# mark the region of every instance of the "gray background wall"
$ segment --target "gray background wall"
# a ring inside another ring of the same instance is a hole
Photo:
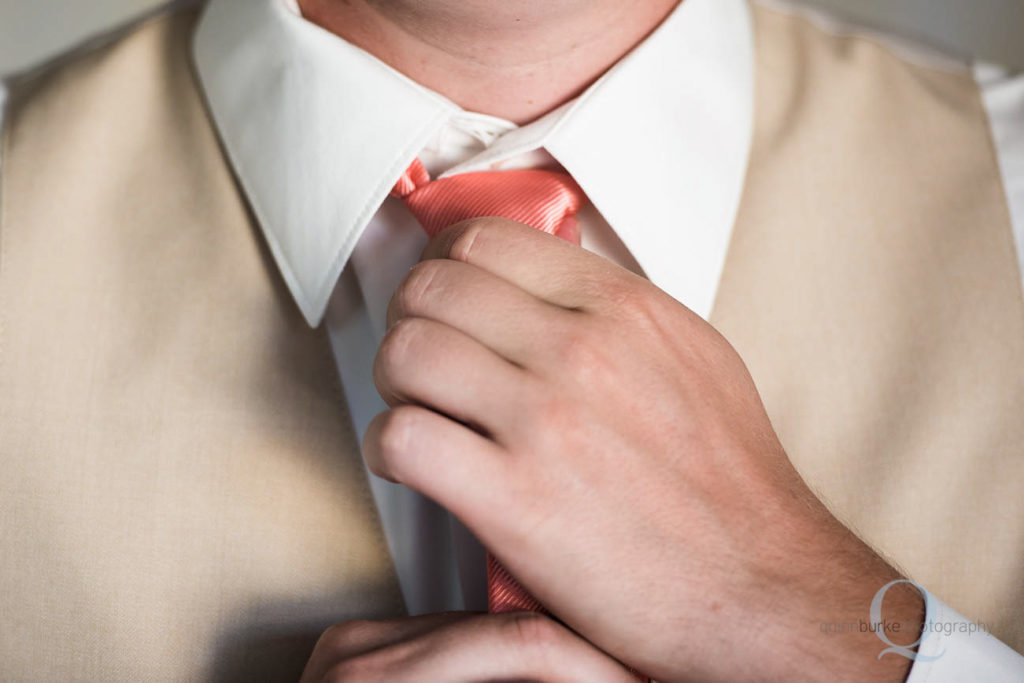
[[[975,55],[1024,69],[1024,0],[803,0],[811,4],[823,6],[852,18],[924,39],[960,54]],[[160,4],[162,0],[0,0],[0,73],[18,70],[57,52],[89,35]]]

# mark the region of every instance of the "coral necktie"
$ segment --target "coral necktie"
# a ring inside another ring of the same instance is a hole
[[[532,169],[467,173],[431,180],[419,159],[413,161],[394,187],[392,195],[402,198],[410,210],[431,237],[450,225],[466,219],[484,216],[500,216],[521,222],[543,231],[577,243],[579,235],[575,220],[570,220],[584,203],[584,193],[568,174],[554,171]],[[489,610],[494,613],[514,611],[545,611],[540,603],[521,586],[489,552],[487,558],[488,600]]]
[[[499,216],[515,220],[579,245],[579,229],[574,217],[586,199],[582,190],[568,174],[554,171],[531,169],[466,173],[433,180],[417,158],[408,168],[393,188],[392,195],[403,199],[406,205],[431,237],[450,225],[474,217]],[[544,606],[520,585],[498,561],[488,552],[487,562],[488,604],[490,612],[534,611],[548,613]],[[633,671],[639,683],[648,683],[650,679]]]

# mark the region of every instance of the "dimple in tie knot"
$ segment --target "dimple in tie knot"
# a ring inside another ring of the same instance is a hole
[[[573,217],[585,202],[585,195],[576,182],[566,173],[551,170],[529,169],[472,172],[432,180],[421,162],[416,158],[396,183],[391,194],[403,200],[431,238],[450,225],[473,217],[498,216],[518,221],[540,230],[578,243],[578,231]]]

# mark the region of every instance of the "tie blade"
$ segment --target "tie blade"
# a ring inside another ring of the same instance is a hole
[[[418,158],[409,167],[392,190],[392,196],[400,197],[431,238],[448,226],[466,219],[485,216],[499,216],[515,220],[556,236],[576,245],[580,245],[581,229],[575,216],[585,201],[585,194],[576,182],[565,172],[534,169],[477,172],[451,176],[432,181]],[[529,611],[551,616],[550,612],[520,584],[511,575],[492,554],[487,553],[488,604],[490,613]],[[647,682],[647,678],[633,672],[638,681]]]
[[[488,611],[495,614],[522,611],[529,611],[550,615],[549,611],[511,576],[511,575],[492,554],[488,553],[487,558],[488,598],[489,607]],[[650,683],[651,679],[632,669],[628,669],[638,683]]]
[[[547,610],[524,588],[519,584],[494,556],[488,553],[487,559],[488,611],[492,613],[501,613],[519,611],[532,611],[548,614]]]

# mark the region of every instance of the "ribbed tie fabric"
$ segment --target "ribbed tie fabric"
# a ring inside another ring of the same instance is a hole
[[[416,158],[394,186],[392,195],[403,199],[406,205],[431,237],[452,224],[474,217],[497,216],[508,218],[574,242],[579,242],[575,221],[565,220],[573,217],[584,203],[584,193],[568,174],[555,171],[532,169],[472,172],[432,180],[421,162]]]
[[[394,187],[392,195],[402,198],[410,210],[431,237],[452,224],[474,217],[495,216],[509,218],[577,243],[579,235],[575,220],[571,220],[584,202],[584,193],[568,174],[554,171],[530,169],[465,173],[431,181],[428,173],[419,159],[413,161]],[[545,611],[542,605],[519,584],[489,552],[487,558],[488,599],[489,611],[493,613],[516,611]]]

